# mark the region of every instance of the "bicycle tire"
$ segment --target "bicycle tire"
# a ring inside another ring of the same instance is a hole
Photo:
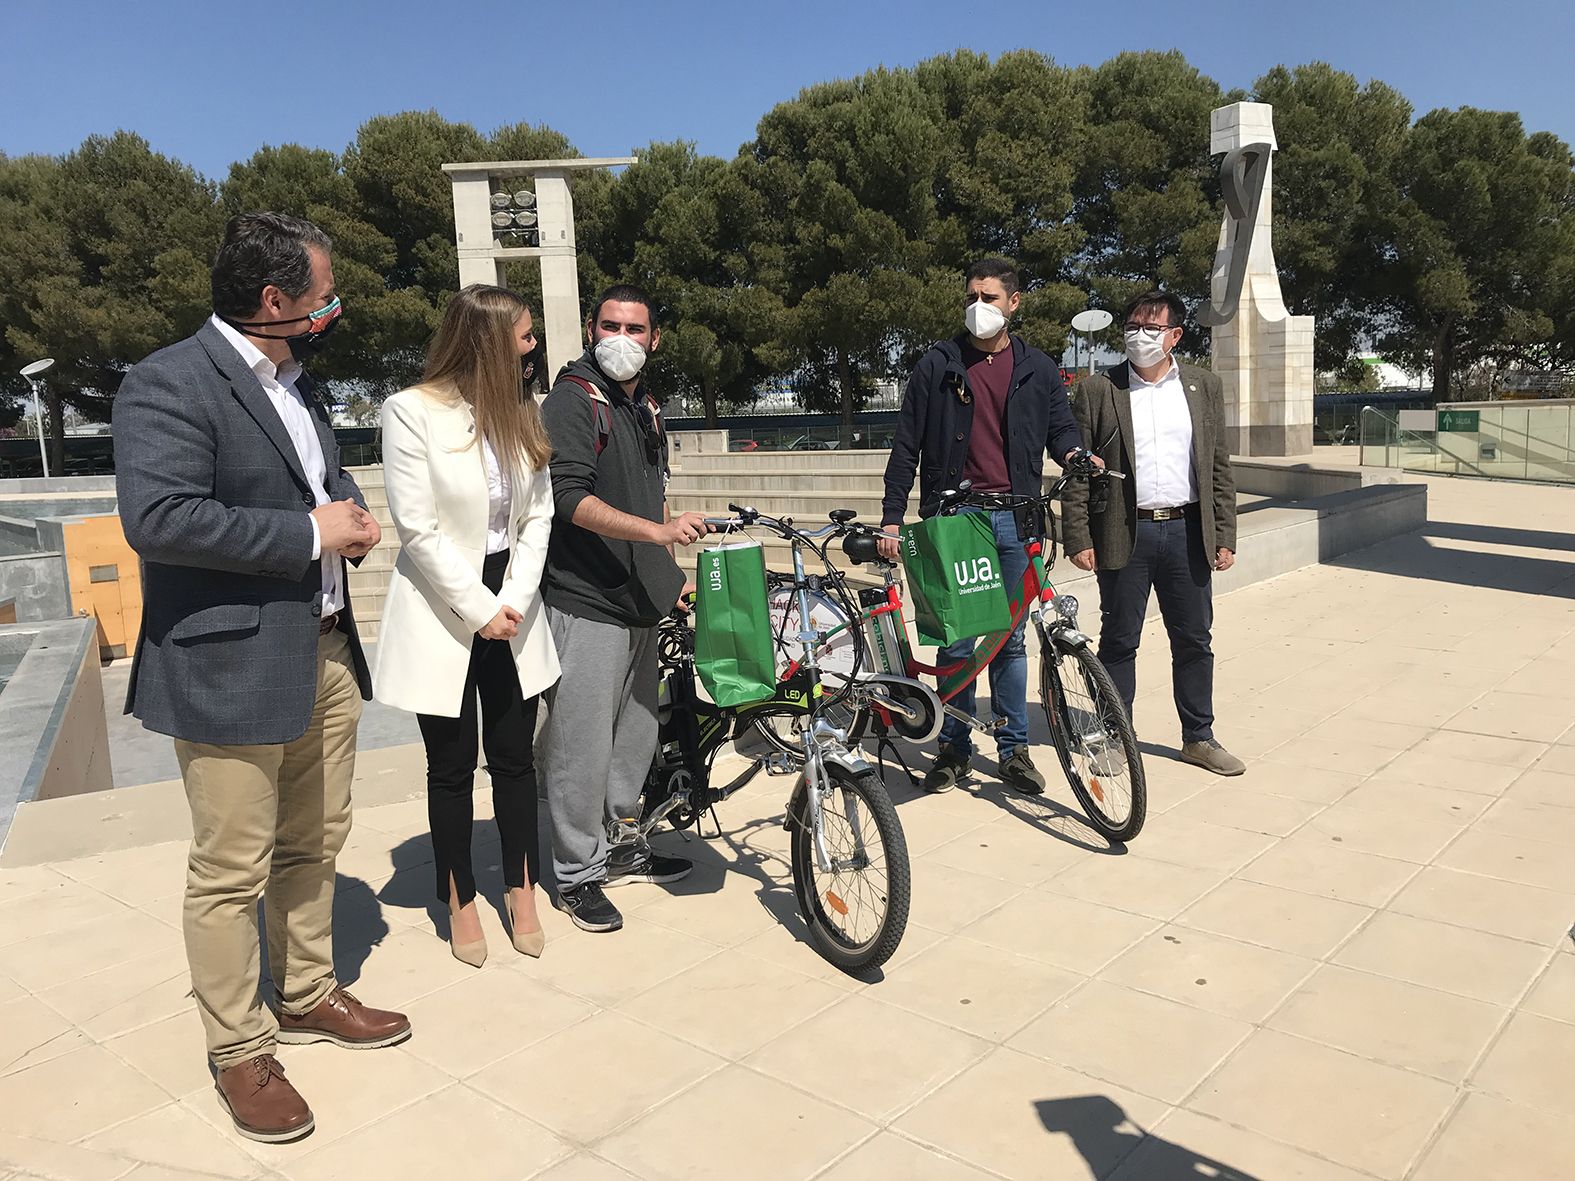
[[[1102,745],[1098,754],[1088,751],[1087,735],[1079,735],[1073,712],[1065,685],[1059,679],[1051,652],[1041,653],[1042,704],[1067,782],[1094,828],[1114,843],[1128,843],[1140,833],[1146,818],[1146,780],[1140,750],[1127,710],[1107,670],[1086,645],[1068,645],[1058,645],[1058,652],[1072,664],[1096,710]],[[1106,806],[1112,798],[1124,794],[1129,802],[1123,817]],[[1116,762],[1110,757],[1111,743],[1117,743],[1124,774],[1111,771]],[[1119,791],[1119,780],[1126,779],[1126,792]]]
[[[802,802],[793,830],[790,859],[797,900],[814,948],[830,963],[849,974],[871,971],[890,959],[905,933],[911,899],[911,871],[905,838],[897,813],[883,784],[872,771],[854,773],[835,763],[825,763],[825,770],[835,787],[822,810],[831,857],[851,850],[832,832],[838,822],[851,838],[847,801],[850,796],[858,800],[870,819],[859,826],[867,845],[871,823],[882,845],[882,855],[867,867],[853,871],[861,875],[859,900],[879,901],[884,909],[873,929],[855,937],[842,930],[850,907],[842,895],[855,896],[835,874],[823,891],[816,862],[807,799]],[[864,881],[862,876],[878,863],[883,869],[881,879]],[[842,812],[833,812],[832,799],[840,800]]]

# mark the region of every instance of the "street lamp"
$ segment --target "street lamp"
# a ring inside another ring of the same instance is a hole
[[[49,472],[38,383],[36,378],[50,368],[54,363],[54,358],[44,358],[24,366],[20,371],[21,375],[28,380],[32,392],[40,453],[44,479],[48,478]]]

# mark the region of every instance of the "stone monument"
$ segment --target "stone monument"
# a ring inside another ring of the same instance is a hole
[[[476,283],[503,285],[503,264],[510,260],[538,258],[541,267],[543,303],[537,320],[546,340],[548,382],[583,350],[572,199],[567,174],[575,170],[632,165],[633,157],[451,163],[441,166],[450,177],[454,204],[460,287]],[[529,187],[512,188],[524,177]]]
[[[1313,316],[1291,316],[1283,300],[1271,243],[1272,152],[1277,148],[1270,104],[1239,102],[1213,110],[1211,117],[1211,153],[1225,153],[1220,173],[1226,209],[1212,274],[1210,303],[1197,314],[1197,320],[1212,331],[1212,367],[1223,383],[1225,418],[1232,453],[1241,456],[1309,455],[1313,444]]]

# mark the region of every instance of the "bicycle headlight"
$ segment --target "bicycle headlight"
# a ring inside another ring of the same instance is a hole
[[[1067,594],[1057,594],[1052,601],[1052,605],[1058,615],[1069,624],[1076,626],[1078,617],[1079,604],[1074,596]]]

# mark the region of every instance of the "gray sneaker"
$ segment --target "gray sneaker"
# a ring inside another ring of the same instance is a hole
[[[934,761],[924,778],[922,786],[925,791],[934,794],[950,791],[968,775],[972,755],[948,744],[942,744]]]
[[[1023,746],[1016,749],[999,763],[1000,776],[1004,783],[1022,793],[1032,795],[1042,794],[1045,789],[1045,781],[1034,765],[1028,747]]]
[[[1181,752],[1182,761],[1201,767],[1218,775],[1230,777],[1243,775],[1245,768],[1244,762],[1224,749],[1217,741],[1211,738],[1203,741],[1184,743]]]

